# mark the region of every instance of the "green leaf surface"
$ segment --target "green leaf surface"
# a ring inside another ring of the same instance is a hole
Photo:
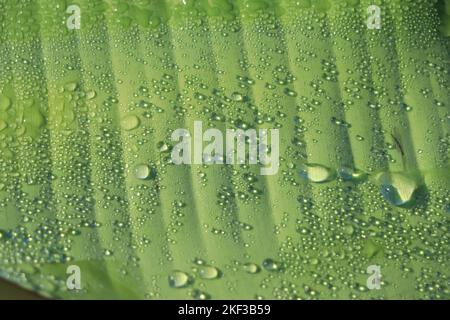
[[[321,1],[287,0],[150,0],[0,1],[0,277],[48,298],[72,299],[449,299],[450,117],[449,74],[448,1],[354,0]],[[280,129],[280,167],[276,175],[261,175],[261,165],[175,165],[171,159],[173,130],[184,128],[194,132],[194,121],[202,121],[203,129]],[[81,29],[67,29],[67,6],[74,4],[81,9]],[[381,267],[381,289],[372,291],[366,286],[369,266]],[[77,265],[81,273],[81,289],[69,290],[67,267]],[[381,29],[370,29],[367,25],[369,5],[380,6]],[[0,281],[0,297],[16,297],[11,285]]]

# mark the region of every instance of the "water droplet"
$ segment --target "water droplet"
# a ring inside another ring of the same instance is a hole
[[[169,150],[169,145],[162,141],[161,141],[157,143],[157,147],[160,152],[165,152]]]
[[[237,92],[234,92],[231,96],[232,100],[237,101],[235,102],[240,102],[244,101],[245,97],[241,94]]]
[[[196,289],[192,292],[192,297],[196,300],[207,300],[211,298],[209,294],[200,290]]]
[[[272,272],[279,271],[280,269],[280,264],[274,260],[269,258],[267,259],[265,259],[262,264],[263,268],[267,270],[268,271]]]
[[[326,182],[332,180],[335,176],[335,172],[331,169],[322,165],[316,164],[305,164],[301,170],[300,171],[300,176],[312,182],[319,183]]]
[[[174,271],[168,276],[169,286],[172,288],[182,288],[187,286],[190,284],[191,280],[190,276],[186,273],[181,271]]]
[[[297,95],[298,94],[294,91],[288,88],[287,87],[284,91],[285,94],[290,97],[296,97]]]
[[[77,87],[77,83],[73,82],[69,83],[68,82],[65,86],[64,84],[64,89],[68,91],[72,91],[71,92],[75,90]]]
[[[243,266],[243,270],[248,273],[253,274],[259,273],[260,269],[258,265],[253,263],[245,263]]]
[[[38,105],[35,104],[34,101],[31,100],[24,103],[27,107],[27,112],[24,116],[24,125],[26,133],[32,138],[36,138],[40,135],[40,131],[46,122],[45,118],[41,112]]]
[[[198,272],[199,276],[203,279],[207,279],[209,280],[218,278],[220,276],[220,272],[217,268],[210,266],[202,266],[198,268]]]
[[[241,222],[240,225],[242,229],[246,231],[250,231],[253,230],[253,226],[252,226],[249,224]]]
[[[0,119],[0,131],[4,130],[7,126],[7,124],[4,120]]]
[[[348,225],[344,227],[344,230],[346,234],[351,235],[354,233],[354,229],[352,225]]]
[[[194,97],[199,100],[205,100],[206,98],[206,96],[202,94],[197,92],[197,93],[194,94]]]
[[[11,100],[8,97],[4,96],[0,96],[0,110],[4,111],[8,110],[11,104]]]
[[[377,178],[377,180],[380,185],[380,191],[385,200],[394,205],[399,206],[404,205],[410,203],[413,199],[414,194],[418,187],[418,185],[415,179],[402,173],[381,173]]]
[[[138,164],[134,169],[134,174],[136,178],[141,180],[145,180],[149,178],[151,174],[151,170],[149,166],[144,164]]]
[[[340,169],[339,170],[339,175],[343,180],[348,181],[358,181],[362,180],[367,176],[366,173],[358,169],[354,169],[349,167],[344,167]]]
[[[136,129],[140,125],[140,121],[138,117],[134,115],[129,115],[125,117],[122,120],[121,124],[123,129],[129,131]]]
[[[87,100],[90,100],[95,98],[96,96],[96,92],[92,90],[86,92],[86,96]]]

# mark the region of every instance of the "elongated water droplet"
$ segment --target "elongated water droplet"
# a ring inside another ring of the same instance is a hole
[[[151,173],[151,170],[149,166],[144,164],[140,164],[136,166],[134,170],[134,174],[136,178],[141,180],[145,180],[149,178]]]
[[[1,119],[0,120],[0,131],[4,130],[7,126],[7,123]]]
[[[262,264],[263,268],[267,270],[268,271],[272,272],[279,271],[280,269],[280,264],[274,260],[270,258],[266,259],[265,259]]]
[[[358,181],[362,180],[367,176],[366,173],[358,169],[354,169],[349,167],[344,167],[340,169],[339,170],[339,175],[343,180],[348,181]]]
[[[241,102],[244,101],[245,97],[241,94],[237,92],[234,92],[231,96],[232,99],[237,102]]]
[[[243,270],[248,273],[253,274],[259,273],[260,269],[258,265],[253,263],[245,263],[243,266]]]
[[[326,182],[332,180],[335,176],[335,172],[331,169],[322,165],[316,164],[305,164],[301,170],[300,171],[300,175],[304,178],[312,182],[319,183]]]

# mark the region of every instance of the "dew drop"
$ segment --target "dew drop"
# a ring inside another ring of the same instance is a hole
[[[338,170],[339,174],[340,177],[345,181],[360,181],[364,179],[367,176],[366,173],[358,169],[354,169],[349,167],[343,167]]]
[[[191,280],[188,274],[184,272],[180,271],[174,271],[169,275],[168,279],[169,285],[172,288],[181,288],[185,287],[189,285]]]
[[[267,270],[268,271],[272,272],[279,271],[280,269],[280,264],[274,260],[269,258],[266,258],[262,263],[263,268]]]
[[[335,176],[335,171],[325,166],[317,164],[305,164],[301,170],[300,171],[300,176],[312,182],[319,183],[326,182],[332,180]]]
[[[123,118],[121,124],[123,129],[129,131],[136,129],[140,125],[140,121],[138,117],[134,115],[130,115]]]
[[[4,120],[0,119],[0,132],[4,130],[7,126],[7,124]]]
[[[87,100],[90,100],[95,98],[96,96],[96,92],[92,90],[86,92],[86,96]]]
[[[138,164],[134,169],[134,174],[136,178],[141,180],[145,180],[149,178],[151,174],[151,170],[149,166],[144,164]]]
[[[402,173],[381,173],[377,179],[380,184],[380,191],[385,200],[392,204],[396,206],[400,206],[405,205],[411,202],[414,198],[414,194],[418,187],[416,180]]]
[[[253,263],[245,263],[243,266],[243,270],[248,273],[253,274],[259,273],[260,269],[258,265]]]
[[[240,102],[244,101],[245,97],[241,94],[237,92],[234,92],[231,96],[232,100],[237,101],[235,102]]]
[[[203,279],[207,279],[209,280],[218,278],[220,275],[220,270],[212,266],[202,266],[198,268],[198,272],[199,276]]]
[[[196,289],[195,289],[192,294],[192,297],[196,300],[207,300],[211,298],[209,294],[200,290]]]
[[[64,84],[64,89],[71,92],[72,92],[73,90],[74,92],[77,87],[77,83],[73,82],[69,83],[68,82],[65,86]]]
[[[0,96],[0,110],[4,111],[8,110],[11,104],[11,100],[8,97],[4,96]]]

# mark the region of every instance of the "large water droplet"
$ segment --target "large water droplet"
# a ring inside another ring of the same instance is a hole
[[[187,273],[180,271],[174,271],[168,276],[169,286],[172,288],[181,288],[185,287],[190,284],[191,280],[191,279]]]
[[[325,166],[317,164],[305,164],[301,170],[300,171],[300,176],[312,182],[319,183],[326,182],[332,180],[335,176],[335,171]]]
[[[136,129],[140,125],[140,121],[138,117],[134,115],[129,115],[125,117],[122,120],[121,124],[123,129],[129,131]]]
[[[197,289],[192,292],[192,297],[196,300],[207,300],[211,298],[209,294],[200,290]]]
[[[64,85],[64,89],[68,91],[74,91],[77,87],[77,83],[73,82],[69,82],[71,83],[68,83]]]
[[[243,266],[243,270],[248,273],[253,274],[258,273],[260,270],[259,266],[257,264],[251,263],[245,263]]]
[[[413,178],[405,174],[401,173],[383,173],[378,176],[377,180],[380,185],[380,191],[385,200],[394,205],[398,206],[405,205],[411,202],[414,198],[414,192],[418,189],[418,185],[417,181]]]

